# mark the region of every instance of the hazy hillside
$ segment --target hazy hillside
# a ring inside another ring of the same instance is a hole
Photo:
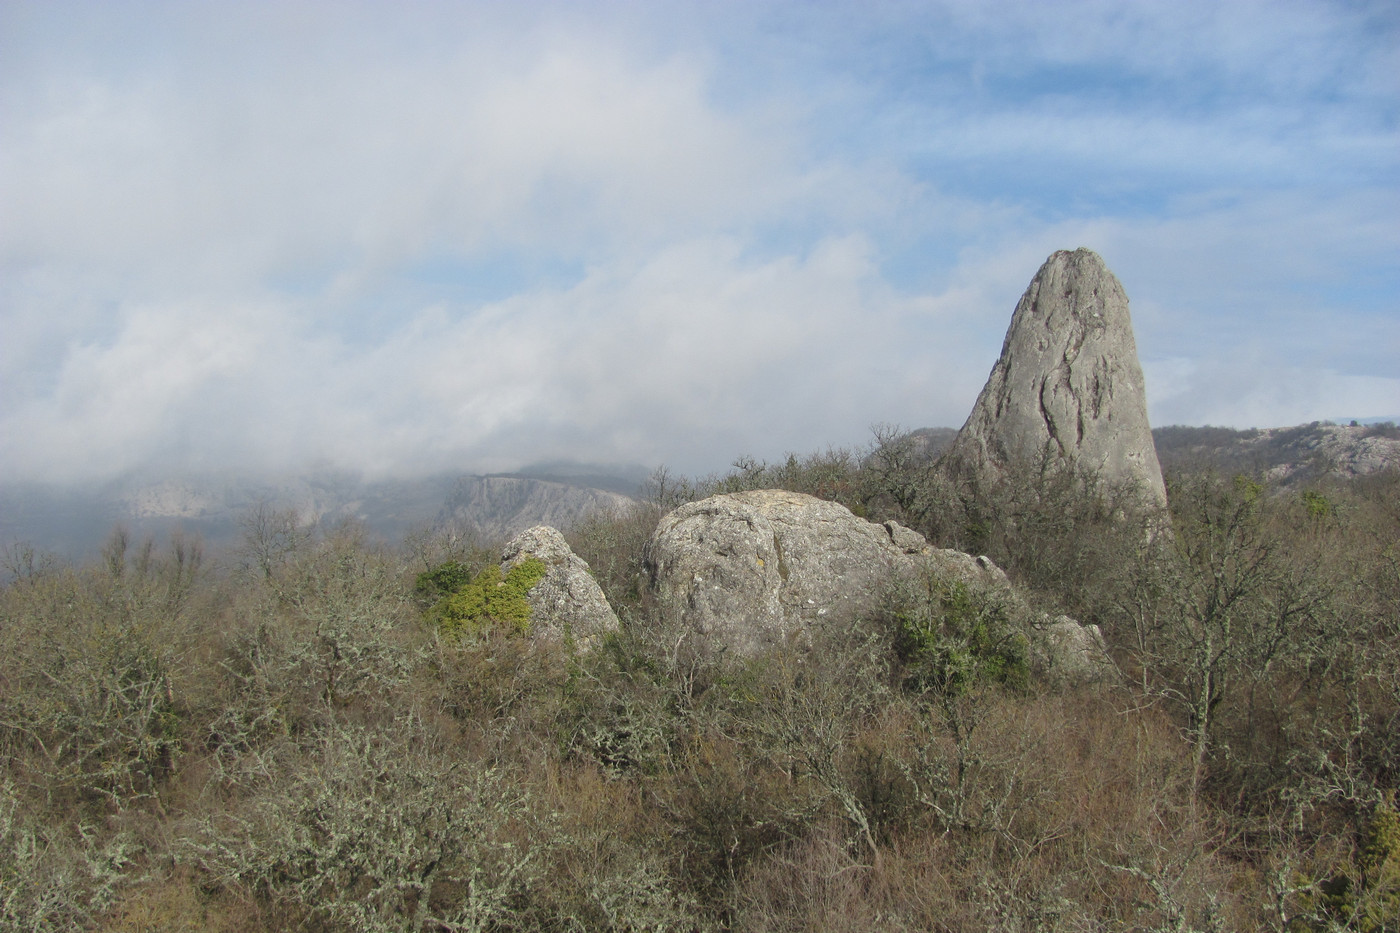
[[[910,432],[910,437],[920,455],[929,458],[936,458],[951,446],[958,433],[958,429],[946,427],[923,428]]]
[[[136,541],[150,536],[161,542],[177,531],[201,539],[213,549],[238,543],[241,518],[261,505],[295,511],[301,524],[333,525],[346,519],[361,522],[373,535],[394,543],[414,529],[448,521],[474,528],[486,538],[499,538],[541,521],[567,527],[592,510],[627,504],[646,472],[640,467],[607,468],[578,464],[555,463],[532,467],[518,475],[482,476],[447,473],[412,479],[367,480],[354,474],[332,471],[281,477],[227,473],[190,474],[172,477],[129,476],[95,488],[51,486],[37,483],[6,484],[0,491],[0,546],[7,548],[19,542],[78,561],[95,554],[115,527],[123,526]]]
[[[633,498],[621,493],[523,476],[463,476],[454,485],[437,517],[438,521],[452,521],[471,525],[487,540],[504,539],[535,524],[547,524],[557,528],[570,528],[582,518],[594,512],[620,509],[631,503]]]
[[[444,473],[417,478],[367,480],[353,473],[328,470],[293,476],[211,473],[170,476],[132,475],[95,487],[60,487],[37,483],[11,483],[0,487],[0,548],[22,542],[76,561],[95,555],[114,527],[124,526],[136,541],[150,536],[161,542],[176,531],[198,537],[213,549],[235,544],[241,535],[239,519],[261,504],[296,511],[303,524],[330,524],[349,519],[362,522],[374,536],[396,543],[414,529],[449,522],[472,527],[486,540],[502,539],[532,524],[545,523],[566,529],[592,511],[625,505],[646,480],[647,468],[557,461],[531,465],[515,473],[485,476]],[[1318,422],[1286,428],[1237,430],[1217,427],[1166,426],[1152,432],[1164,472],[1210,468],[1225,472],[1265,473],[1284,486],[1326,477],[1362,476],[1400,462],[1400,428],[1393,423],[1347,426]],[[933,460],[946,450],[958,433],[951,427],[915,429],[906,436],[917,458]]]

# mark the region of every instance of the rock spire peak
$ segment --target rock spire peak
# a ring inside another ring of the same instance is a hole
[[[990,482],[1015,465],[1041,470],[1062,467],[1095,472],[1110,483],[1137,483],[1150,505],[1165,505],[1165,490],[1147,416],[1144,380],[1136,349],[1126,293],[1098,253],[1082,248],[1053,253],[1037,272],[1016,307],[999,357],[972,411],[944,460],[955,473],[975,481]]]

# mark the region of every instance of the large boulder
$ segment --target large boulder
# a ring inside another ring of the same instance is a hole
[[[875,609],[897,578],[929,569],[982,585],[1006,586],[1004,575],[988,560],[931,548],[920,534],[890,521],[882,526],[861,519],[839,504],[784,490],[759,490],[717,496],[684,505],[663,518],[644,550],[644,566],[661,611],[712,645],[742,654],[753,654],[775,645],[806,642],[811,625],[821,619],[845,620]]]
[[[694,636],[696,646],[748,656],[782,645],[806,646],[817,624],[843,624],[879,609],[888,597],[923,592],[929,576],[947,583],[963,583],[980,598],[998,602],[1027,637],[1032,668],[1054,683],[1071,684],[1111,680],[1116,673],[1098,629],[1064,617],[1037,616],[997,565],[986,557],[931,547],[921,535],[892,521],[874,525],[838,504],[783,490],[758,490],[717,496],[684,505],[663,518],[644,550],[644,568],[661,612]]]
[[[568,638],[581,650],[586,650],[607,633],[619,629],[619,621],[585,562],[573,553],[561,533],[553,527],[540,525],[519,533],[507,544],[502,553],[502,570],[507,571],[524,560],[534,558],[545,564],[545,576],[528,592],[526,599],[531,608],[531,632],[534,637],[547,640]]]
[[[1166,504],[1165,489],[1148,421],[1143,374],[1137,356],[1127,297],[1120,283],[1097,254],[1084,248],[1054,253],[1040,268],[1015,309],[1000,355],[971,413],[943,461],[953,474],[977,483],[994,484],[1010,468],[1037,470],[1064,468],[1093,474],[1114,485],[1136,484],[1146,504],[1160,507]]]

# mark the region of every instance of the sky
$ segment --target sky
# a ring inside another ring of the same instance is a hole
[[[1050,252],[1086,246],[1102,254],[1129,294],[1152,423],[1270,428],[1324,419],[1400,418],[1400,4],[1381,1],[947,2],[282,2],[0,2],[0,481],[98,482],[138,470],[347,468],[375,476],[501,471],[548,459],[668,466],[691,475],[723,469],[740,455],[767,459],[868,442],[873,425],[961,426],[994,363],[1017,299]]]

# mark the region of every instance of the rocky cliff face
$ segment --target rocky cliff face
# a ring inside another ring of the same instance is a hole
[[[1036,470],[1063,467],[1096,472],[1110,483],[1137,483],[1151,504],[1165,505],[1165,491],[1148,421],[1143,378],[1132,329],[1127,295],[1097,253],[1081,249],[1054,253],[1037,272],[1016,308],[999,358],[968,419],[943,461],[952,473],[975,481],[992,482],[1014,465]]]
[[[584,517],[595,512],[625,508],[633,502],[629,497],[613,492],[518,476],[468,476],[460,479],[450,494],[439,517],[439,521],[455,519],[471,522],[486,539],[507,537],[537,524],[568,528]]]

